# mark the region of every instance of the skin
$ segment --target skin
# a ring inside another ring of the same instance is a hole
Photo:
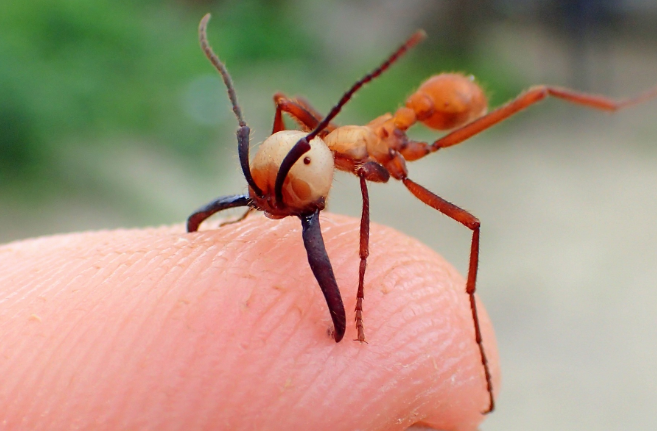
[[[476,430],[488,400],[462,277],[438,255],[420,243],[389,228],[373,224],[365,290],[365,323],[369,344],[355,343],[356,329],[350,321],[344,341],[336,344],[328,334],[332,325],[322,294],[309,268],[302,242],[299,220],[291,217],[275,221],[255,215],[242,222],[217,229],[212,221],[200,232],[187,235],[182,227],[78,233],[26,240],[0,246],[0,422],[2,430],[79,429],[108,430],[232,429],[403,430],[416,423],[446,430]],[[358,269],[358,219],[323,213],[322,230],[347,310],[354,309]],[[494,335],[483,306],[478,304],[495,390],[499,389],[499,367]]]

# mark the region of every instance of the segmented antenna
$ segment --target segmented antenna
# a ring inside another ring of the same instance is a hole
[[[282,189],[284,181],[291,168],[301,156],[311,149],[309,142],[325,129],[332,120],[336,117],[343,107],[360,88],[380,75],[410,49],[426,37],[424,30],[418,30],[377,68],[363,77],[358,81],[347,91],[324,119],[307,135],[299,140],[286,156],[282,162],[276,177],[275,188],[276,201],[279,205],[283,202]]]
[[[202,19],[199,25],[199,39],[201,47],[206,56],[221,75],[227,90],[228,95],[240,127],[236,133],[238,142],[238,153],[241,167],[246,180],[251,188],[257,196],[262,197],[264,194],[255,182],[251,173],[249,163],[249,140],[250,130],[242,116],[241,110],[239,106],[231,77],[225,66],[211,48],[207,39],[207,24],[212,14],[207,13]]]
[[[206,56],[221,75],[227,90],[228,96],[232,105],[235,114],[239,123],[240,127],[245,127],[246,123],[242,116],[241,110],[238,104],[236,94],[230,74],[224,65],[213,51],[208,42],[207,37],[207,25],[211,16],[210,12],[201,19],[199,26],[199,39],[201,47]]]
[[[418,30],[384,62],[380,66],[357,82],[343,95],[338,104],[334,106],[326,117],[317,125],[315,129],[305,137],[309,141],[318,135],[338,114],[342,108],[361,87],[376,78],[389,68],[396,61],[410,49],[426,38],[426,32],[422,29]]]

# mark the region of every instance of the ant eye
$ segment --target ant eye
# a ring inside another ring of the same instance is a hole
[[[311,161],[310,157],[305,157],[303,160],[304,164],[308,165],[312,162]]]

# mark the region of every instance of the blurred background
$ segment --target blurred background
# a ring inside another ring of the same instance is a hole
[[[307,96],[320,111],[327,112],[345,89],[380,62],[416,28],[424,28],[430,37],[378,80],[360,92],[337,119],[341,124],[362,124],[399,106],[423,79],[441,70],[474,73],[495,107],[534,83],[554,84],[617,97],[633,95],[657,84],[657,3],[649,0],[361,0],[357,1],[247,0],[94,0],[11,0],[0,3],[0,242],[69,231],[181,223],[191,211],[215,197],[246,191],[237,162],[234,119],[220,80],[198,48],[196,29],[202,14],[210,12],[209,40],[230,69],[255,144],[269,134],[274,112],[271,96],[277,91]],[[503,384],[497,411],[484,422],[481,430],[580,430],[655,429],[657,390],[657,231],[657,106],[655,100],[611,116],[551,99],[473,139],[410,165],[411,177],[447,199],[475,213],[482,221],[482,247],[478,289],[496,327],[502,362]],[[422,206],[399,184],[371,185],[373,221],[394,227],[427,243],[466,273],[470,231]],[[356,178],[338,174],[329,210],[359,216],[360,200]],[[433,140],[439,135],[420,126],[410,132],[415,139]]]

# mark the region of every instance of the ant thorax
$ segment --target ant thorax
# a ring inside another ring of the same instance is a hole
[[[326,143],[334,155],[337,168],[344,171],[356,173],[362,165],[368,162],[376,162],[384,167],[393,175],[398,171],[391,163],[395,163],[397,149],[402,147],[407,141],[406,135],[393,125],[390,134],[377,124],[382,121],[378,119],[365,126],[348,125],[337,128],[325,137]],[[368,181],[381,182],[386,182],[390,176],[386,173],[385,177],[368,177]],[[380,117],[385,121],[393,117],[389,114]]]
[[[364,126],[349,125],[336,128],[324,138],[326,143],[335,156],[336,167],[341,170],[349,172],[353,172],[356,166],[365,162],[369,159],[369,153],[368,148],[375,144],[379,141],[378,137],[368,128]]]
[[[275,196],[275,184],[277,175],[283,160],[295,144],[308,134],[300,131],[287,130],[275,133],[266,139],[259,147],[251,163],[251,172],[256,185],[264,192],[262,197],[256,195],[250,187],[249,191],[250,197],[255,205],[271,218],[282,218],[286,216],[311,213],[318,209],[323,209],[332,184],[335,165],[333,156],[329,148],[321,138],[317,137],[310,141],[311,149],[300,158],[291,168],[282,187],[283,203],[277,203]]]

